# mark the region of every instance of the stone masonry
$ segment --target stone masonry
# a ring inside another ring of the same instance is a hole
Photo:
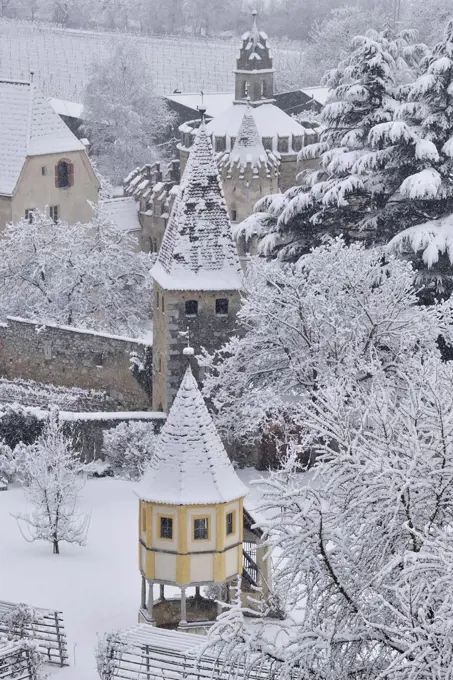
[[[8,317],[7,323],[0,326],[0,376],[10,379],[18,378],[56,385],[104,391],[115,404],[117,410],[151,410],[151,384],[139,379],[143,364],[151,363],[152,347],[127,338],[88,331]]]

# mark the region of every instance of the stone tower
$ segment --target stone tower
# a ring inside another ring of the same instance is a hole
[[[188,620],[186,608],[186,588],[196,586],[198,593],[201,585],[227,583],[243,571],[243,533],[244,529],[243,500],[249,490],[238,477],[230,461],[200,392],[189,364],[159,438],[154,458],[137,491],[140,500],[139,515],[139,566],[142,577],[141,619],[154,624],[153,597],[153,583],[160,583],[162,599],[165,585],[178,586],[181,592],[180,626],[184,626]],[[149,586],[146,608],[146,580]],[[192,348],[186,348],[185,353],[193,352]]]
[[[218,161],[226,201],[232,222],[241,222],[250,215],[250,206],[254,206],[256,202],[264,196],[277,193],[279,189],[279,169],[280,161],[271,150],[265,150],[250,107],[247,106],[232,150],[224,154]]]
[[[272,56],[268,44],[268,36],[257,28],[257,12],[253,11],[253,28],[242,36],[242,43],[235,71],[235,102],[243,102],[249,97],[252,107],[266,102],[273,103],[274,87],[274,71]]]
[[[157,261],[152,270],[154,282],[153,409],[168,411],[183,377],[185,366],[182,354],[189,333],[191,344],[198,353],[203,346],[210,352],[225,343],[235,326],[236,313],[240,305],[241,269],[213,151],[203,118],[191,151],[164,235]]]

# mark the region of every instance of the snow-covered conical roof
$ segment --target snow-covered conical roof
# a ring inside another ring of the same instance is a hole
[[[264,31],[260,31],[257,24],[257,11],[252,11],[253,21],[251,30],[243,34],[242,41],[241,54],[238,61],[238,65],[244,66],[244,56],[250,63],[254,69],[265,69],[272,68],[272,56],[269,50],[268,43],[268,37]]]
[[[145,473],[137,492],[141,499],[150,502],[175,505],[205,505],[224,503],[244,497],[248,490],[236,474],[214,424],[189,366],[185,374],[159,438],[156,453],[149,468]]]
[[[232,233],[231,225],[221,185],[215,157],[204,121],[202,121],[188,160],[182,179],[178,196],[176,197],[156,263],[152,271],[153,278],[166,290],[239,290],[241,286],[241,269]]]
[[[230,153],[226,153],[220,164],[231,167],[236,166],[240,168],[245,168],[248,164],[253,168],[258,168],[265,165],[269,170],[278,168],[279,162],[272,152],[267,152],[264,147],[251,108],[247,105],[233,148]]]

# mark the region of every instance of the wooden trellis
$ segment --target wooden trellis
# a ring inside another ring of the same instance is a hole
[[[189,633],[155,628],[145,623],[134,628],[118,632],[107,637],[107,642],[102,659],[103,663],[98,665],[99,673],[102,680],[112,680],[116,678],[123,680],[240,680],[246,676],[240,669],[231,670],[222,659],[200,651],[206,640],[202,636]],[[269,668],[264,666],[247,672],[247,680],[269,680],[270,675]]]
[[[29,649],[20,641],[10,642],[0,640],[0,680],[6,680],[10,678],[14,678],[14,680],[36,680],[36,674],[30,659],[31,653]]]
[[[38,650],[42,655],[45,663],[61,666],[65,666],[69,665],[68,660],[67,643],[62,614],[61,612],[32,607],[35,614],[35,618],[30,625],[25,627],[25,631],[28,637],[36,642],[38,646]],[[8,628],[5,619],[18,605],[15,603],[0,601],[0,636],[8,633]]]

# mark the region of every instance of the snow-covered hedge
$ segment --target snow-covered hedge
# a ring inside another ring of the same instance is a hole
[[[156,437],[154,433],[154,422],[131,421],[122,423],[113,429],[103,433],[103,452],[106,462],[110,464],[114,474],[125,479],[138,479],[141,475],[154,454]]]

